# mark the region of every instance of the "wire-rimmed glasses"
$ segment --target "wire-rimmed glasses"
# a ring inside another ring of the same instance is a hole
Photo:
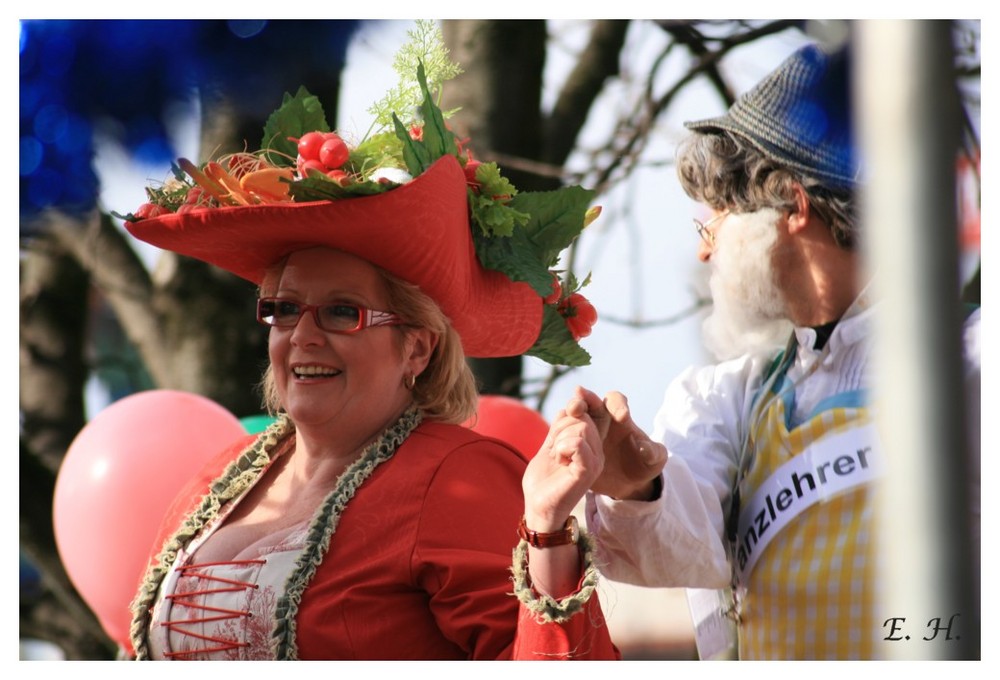
[[[697,219],[693,219],[698,234],[709,247],[714,249],[716,244],[716,238],[714,232],[710,231],[710,227],[725,218],[731,212],[725,209],[704,223]]]

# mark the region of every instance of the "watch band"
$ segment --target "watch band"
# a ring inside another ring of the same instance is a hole
[[[525,519],[522,515],[518,528],[518,536],[532,546],[538,548],[544,548],[578,543],[579,537],[579,529],[578,522],[575,516],[570,516],[561,530],[550,532],[539,532],[527,528]]]

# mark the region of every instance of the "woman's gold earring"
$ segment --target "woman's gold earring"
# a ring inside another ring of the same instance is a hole
[[[415,386],[416,376],[412,374],[408,376],[404,377],[403,383],[405,388],[412,391]]]

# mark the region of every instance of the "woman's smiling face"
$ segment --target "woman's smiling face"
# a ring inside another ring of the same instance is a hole
[[[411,400],[403,379],[413,370],[404,356],[406,343],[400,326],[376,326],[348,334],[328,332],[317,326],[313,315],[305,312],[294,327],[271,327],[269,339],[269,352],[276,389],[282,405],[300,430],[336,428],[339,435],[366,440],[376,434],[404,409]],[[387,294],[385,284],[377,269],[366,261],[343,252],[326,248],[312,248],[293,253],[288,257],[273,295],[307,304],[348,303],[386,312]]]

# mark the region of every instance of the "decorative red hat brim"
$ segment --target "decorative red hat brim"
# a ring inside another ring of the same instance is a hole
[[[332,201],[209,208],[126,223],[126,227],[135,237],[152,245],[216,265],[259,285],[268,267],[292,252],[318,246],[334,248],[362,258],[419,287],[441,307],[461,337],[466,356],[486,358],[521,355],[533,345],[541,330],[542,301],[528,284],[515,282],[500,272],[484,269],[475,254],[469,222],[465,175],[456,157],[444,156],[411,182],[378,195]]]

